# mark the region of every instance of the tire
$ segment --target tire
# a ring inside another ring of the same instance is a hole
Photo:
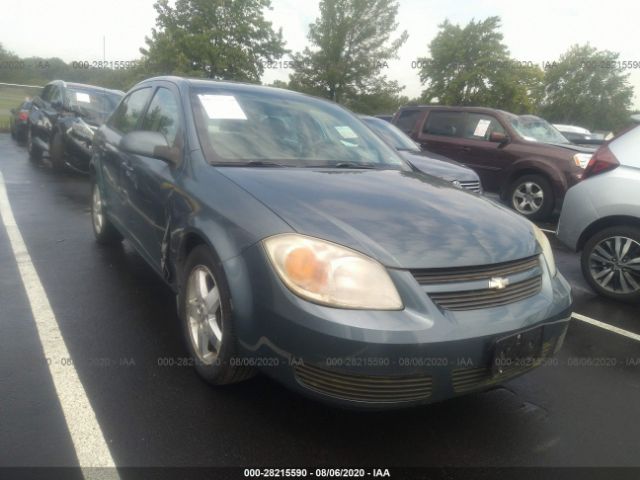
[[[124,239],[120,233],[113,225],[108,218],[104,209],[104,205],[99,187],[95,179],[92,183],[92,193],[91,200],[92,204],[91,213],[93,231],[97,243],[104,245],[113,245],[118,244]]]
[[[629,226],[615,226],[599,231],[589,239],[584,246],[581,256],[581,264],[583,275],[593,290],[599,294],[617,300],[627,302],[640,302],[640,228]]]
[[[62,172],[65,168],[65,164],[64,145],[61,132],[55,132],[51,140],[50,145],[49,154],[52,165],[53,170],[57,172]]]
[[[516,211],[527,218],[533,220],[543,220],[548,219],[553,211],[554,205],[554,197],[553,190],[549,181],[545,176],[535,174],[521,176],[517,178],[510,184],[508,197],[509,205]]]
[[[201,245],[194,248],[188,256],[181,273],[178,301],[178,309],[186,345],[199,375],[210,384],[217,385],[231,384],[250,378],[256,372],[252,367],[235,365],[233,360],[238,359],[237,340],[234,329],[230,295],[225,276],[217,256],[207,246]],[[209,298],[213,305],[207,306],[204,298]]]
[[[41,161],[42,156],[42,152],[33,142],[32,131],[32,127],[29,125],[27,128],[27,148],[29,155],[30,160],[37,162]]]

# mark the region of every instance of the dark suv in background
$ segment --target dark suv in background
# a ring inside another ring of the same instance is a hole
[[[48,152],[54,170],[62,170],[65,165],[77,170],[88,171],[94,133],[116,107],[123,96],[124,92],[99,87],[56,80],[46,85],[40,96],[34,98],[28,120],[27,135],[27,147],[32,160],[39,160],[44,152]]]
[[[394,116],[392,123],[406,133],[426,150],[446,156],[474,169],[479,175],[486,191],[496,191],[518,212],[531,219],[546,219],[560,206],[568,188],[579,182],[594,150],[572,144],[550,124],[543,119],[532,115],[515,115],[508,112],[494,109],[473,107],[413,106],[401,108]]]

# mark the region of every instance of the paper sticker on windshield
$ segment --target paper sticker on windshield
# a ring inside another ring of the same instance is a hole
[[[491,122],[491,120],[484,119],[480,119],[478,123],[475,130],[473,135],[476,136],[480,137],[484,137]]]
[[[234,96],[230,95],[222,95],[200,94],[198,97],[206,112],[209,119],[225,119],[248,120],[244,112]]]
[[[76,101],[86,103],[91,103],[90,96],[89,94],[81,92],[76,92]]]
[[[348,126],[335,126],[336,131],[340,134],[342,138],[347,139],[353,139],[358,138],[358,135]]]

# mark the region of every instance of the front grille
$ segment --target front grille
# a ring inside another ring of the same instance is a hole
[[[460,267],[441,269],[426,269],[412,270],[411,273],[420,285],[428,285],[457,282],[464,282],[480,280],[487,280],[493,277],[505,277],[527,271],[539,266],[539,261],[538,256],[534,256],[525,259],[497,264],[468,267]]]
[[[480,193],[480,182],[478,181],[459,181],[461,188],[472,191],[476,193]]]
[[[486,367],[480,368],[469,368],[457,369],[452,372],[452,383],[455,393],[462,393],[474,390],[488,387],[519,375],[527,371],[537,367],[551,354],[554,341],[551,340],[544,343],[540,357],[530,365],[522,366],[514,366],[506,369],[499,375],[493,376],[491,368]]]
[[[428,399],[431,395],[432,389],[432,378],[428,376],[370,376],[347,374],[323,369],[306,364],[293,367],[297,379],[302,385],[319,393],[344,400],[379,403],[391,403],[416,401]]]
[[[446,292],[433,292],[428,294],[432,299],[441,309],[456,311],[461,311],[490,308],[505,305],[519,301],[537,294],[541,290],[542,280],[539,274],[537,277],[511,284],[501,290],[493,289],[483,289],[466,291]]]

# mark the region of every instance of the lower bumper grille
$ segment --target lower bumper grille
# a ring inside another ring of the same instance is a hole
[[[544,343],[540,358],[535,361],[530,365],[522,366],[513,366],[504,370],[502,374],[495,376],[492,373],[491,368],[475,368],[457,369],[452,372],[452,385],[456,393],[462,393],[490,386],[501,382],[537,367],[548,357],[552,354],[553,340]]]
[[[432,395],[432,378],[428,376],[365,376],[341,373],[322,369],[311,365],[299,365],[294,368],[295,375],[299,383],[306,387],[319,393],[344,400],[377,403],[392,403],[417,401],[427,399]]]
[[[480,193],[480,182],[478,181],[459,181],[461,188],[472,191],[476,193]]]
[[[542,281],[541,275],[527,280],[511,284],[501,290],[491,289],[483,289],[467,291],[447,292],[433,292],[428,294],[434,302],[443,309],[447,310],[460,311],[491,308],[516,302],[535,295],[541,291]]]

